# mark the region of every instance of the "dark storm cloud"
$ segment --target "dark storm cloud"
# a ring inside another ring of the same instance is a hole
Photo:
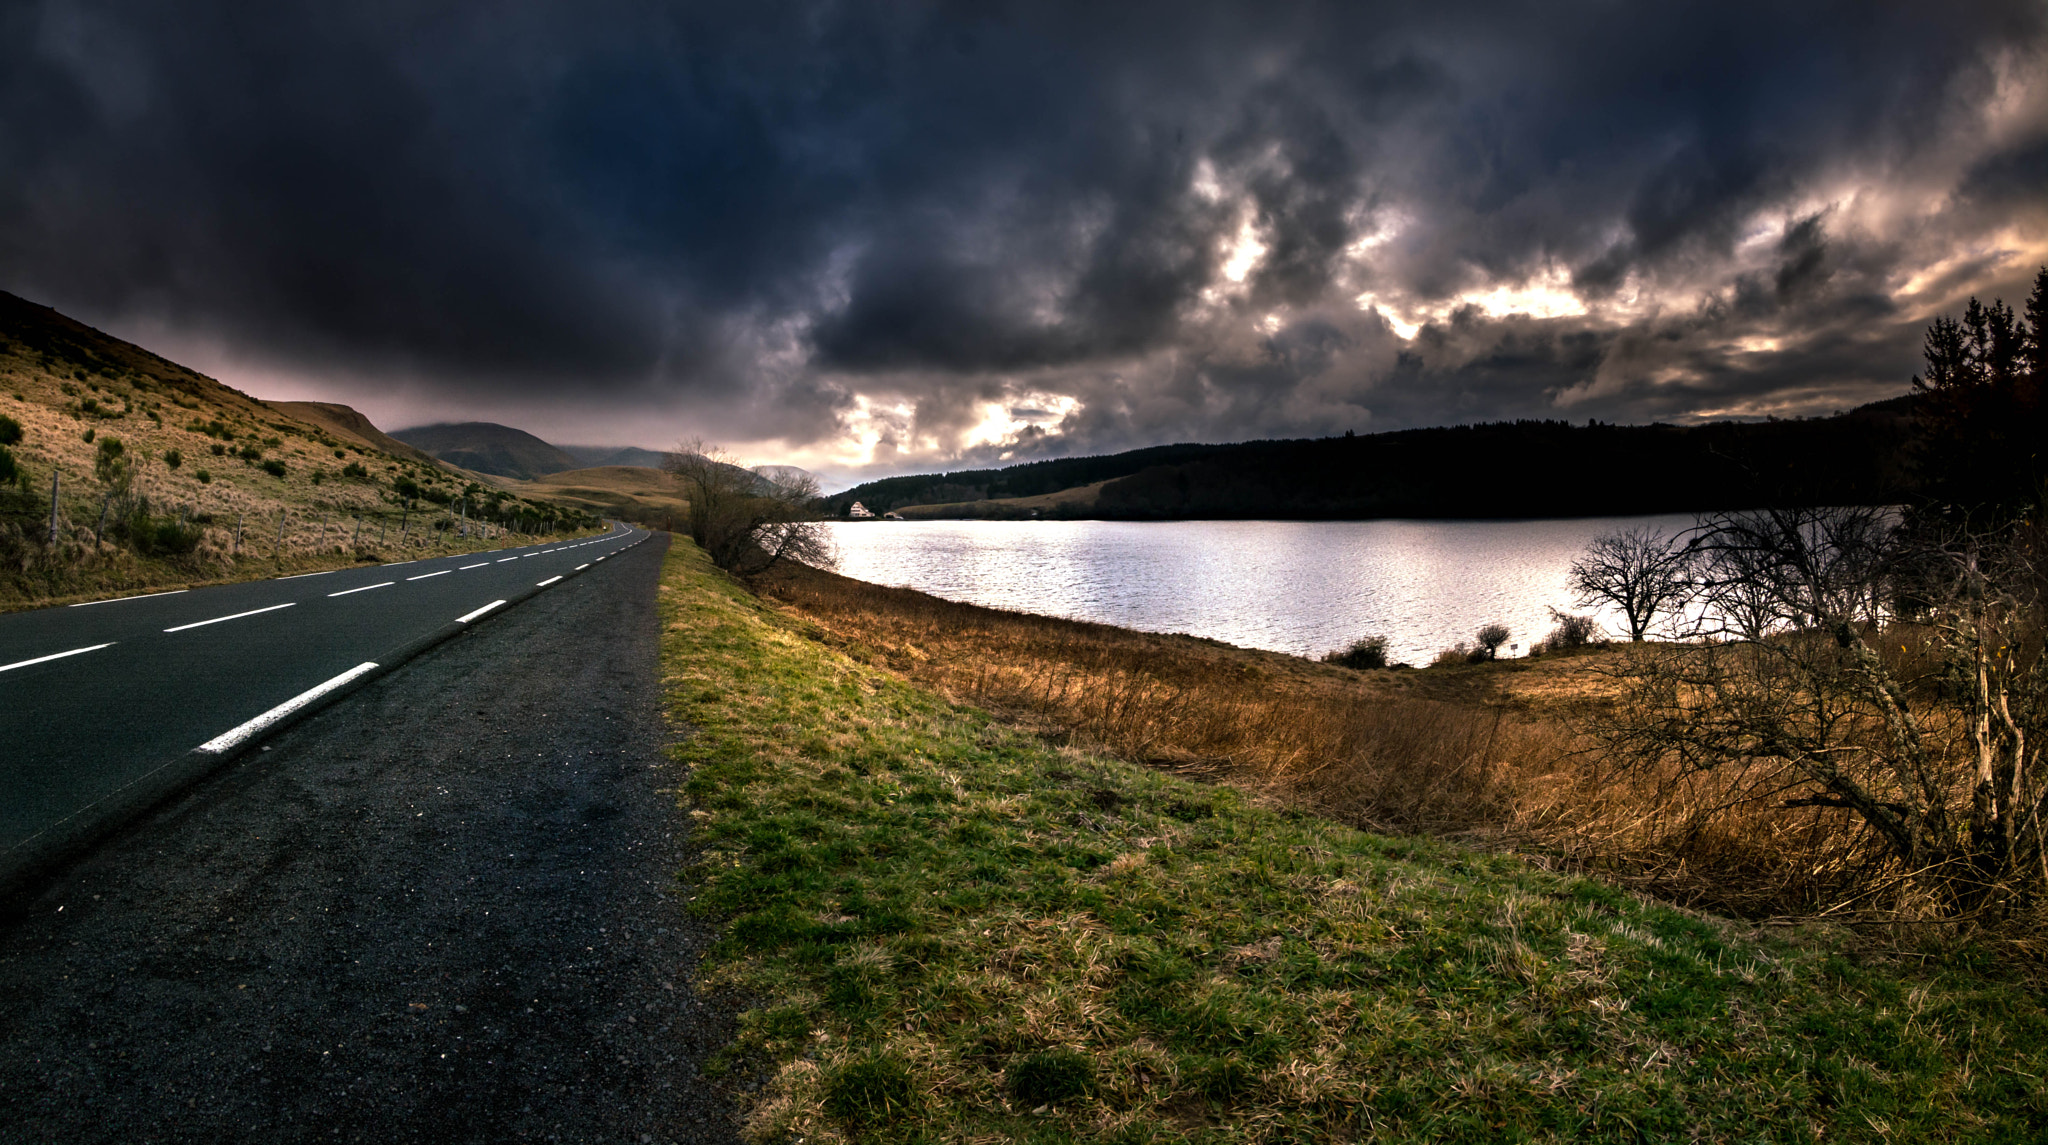
[[[868,439],[885,466],[1513,416],[1639,419],[1824,410],[1893,391],[1913,369],[1917,324],[1967,291],[2014,293],[2047,248],[2042,10],[2037,3],[1744,5],[1274,4],[152,4],[56,1],[0,7],[0,284],[102,322],[146,326],[242,360],[373,391],[402,384],[414,409],[617,421],[619,438],[701,431],[832,455]]]

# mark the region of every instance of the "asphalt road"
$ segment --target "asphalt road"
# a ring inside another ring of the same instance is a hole
[[[727,1107],[696,1077],[695,1062],[729,1034],[730,1014],[695,993],[689,977],[707,935],[686,913],[676,877],[686,839],[660,706],[655,602],[660,542],[630,549],[435,648],[285,731],[157,809],[21,899],[0,920],[0,1138],[9,1141],[608,1141],[733,1141]],[[358,646],[321,650],[326,666],[241,685],[243,701],[182,720],[173,743],[185,746],[401,634],[364,609]],[[451,575],[413,584],[461,586],[380,590],[394,606],[406,591],[440,595],[412,611],[438,617],[494,599],[503,585]],[[164,627],[219,613],[192,603],[109,633],[145,645]],[[354,607],[306,592],[304,581],[269,588],[308,613]],[[392,577],[394,568],[320,577],[329,592]],[[516,560],[524,584],[555,574],[542,558]],[[580,564],[597,546],[556,555]]]
[[[645,541],[647,532],[617,526],[607,535],[572,542],[445,557],[0,615],[0,855],[25,855],[44,839],[65,833],[164,766],[282,704],[451,622]]]

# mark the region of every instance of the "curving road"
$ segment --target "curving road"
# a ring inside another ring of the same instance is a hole
[[[169,593],[126,597],[0,616],[0,874],[11,874],[89,836],[105,822],[133,813],[210,768],[206,765],[248,746],[293,709],[402,660],[452,625],[468,626],[581,573],[648,538],[646,531],[616,525],[606,534],[582,540],[433,558]]]

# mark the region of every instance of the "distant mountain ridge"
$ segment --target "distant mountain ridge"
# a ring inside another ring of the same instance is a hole
[[[427,425],[392,431],[391,437],[422,450],[444,462],[482,473],[527,480],[557,472],[588,467],[577,457],[523,430],[486,421]]]
[[[668,453],[635,446],[620,447],[612,446],[559,445],[558,448],[574,457],[584,467],[630,466],[657,469],[661,468]]]

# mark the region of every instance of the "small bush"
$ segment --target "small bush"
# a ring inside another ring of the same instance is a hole
[[[899,1060],[883,1055],[873,1055],[852,1061],[836,1071],[827,1083],[825,1105],[828,1113],[856,1127],[872,1127],[904,1119],[914,1112],[916,1094],[909,1071]]]
[[[262,450],[254,444],[242,446],[237,455],[246,462],[253,462],[260,461],[263,456]]]
[[[345,458],[346,454],[344,450],[338,448],[333,450],[334,458],[341,459]]]
[[[1068,1049],[1059,1048],[1025,1056],[1012,1063],[1008,1071],[1008,1083],[1011,1093],[1027,1106],[1035,1107],[1052,1104],[1092,1092],[1095,1081],[1095,1065],[1091,1056]]]
[[[210,445],[211,453],[215,456],[225,456],[228,448],[223,444],[217,442]]]
[[[1461,642],[1451,647],[1440,651],[1430,663],[1430,667],[1443,667],[1460,665],[1472,662],[1473,652],[1469,645]]]
[[[196,525],[182,525],[174,518],[155,518],[143,512],[138,512],[126,523],[124,531],[129,542],[138,553],[145,556],[182,555],[196,550],[204,531]]]
[[[1552,608],[1549,613],[1556,624],[1544,643],[1550,650],[1565,650],[1588,646],[1596,641],[1598,634],[1597,626],[1593,617],[1566,614]]]
[[[163,458],[165,465],[174,471],[182,465],[183,458],[180,450],[174,448],[164,451]]]
[[[212,480],[212,474],[207,470],[203,468],[195,470],[194,476],[196,480],[202,484],[209,484]]]
[[[270,475],[281,478],[286,475],[287,468],[283,462],[275,459],[268,459],[261,462],[261,468]]]
[[[319,469],[314,469],[309,476],[313,485],[321,485],[325,479],[325,472]]]
[[[341,473],[343,477],[356,480],[367,480],[369,476],[368,470],[361,463],[351,462],[342,468]],[[336,451],[339,456],[341,451]]]
[[[1358,670],[1385,669],[1388,665],[1389,636],[1381,635],[1372,635],[1360,639],[1341,652],[1333,652],[1324,656],[1324,662]]]
[[[19,467],[11,451],[4,446],[0,446],[0,486],[15,482],[20,474]]]
[[[82,440],[89,444],[95,440],[96,430],[92,428],[88,428],[82,435]]]
[[[0,446],[7,446],[17,444],[23,439],[24,433],[20,423],[11,417],[4,415],[0,415]]]

